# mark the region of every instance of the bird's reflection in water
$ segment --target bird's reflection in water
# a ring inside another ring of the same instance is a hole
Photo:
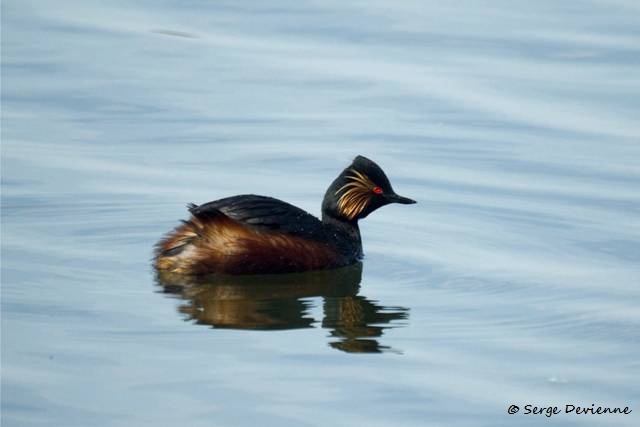
[[[277,330],[314,327],[317,322],[310,314],[314,304],[313,297],[323,297],[323,312],[322,327],[331,330],[330,335],[338,339],[330,343],[332,347],[346,352],[371,353],[394,350],[377,342],[387,328],[403,325],[400,321],[408,318],[408,309],[403,307],[387,307],[358,294],[362,273],[362,263],[358,263],[341,269],[278,275],[250,276],[218,276],[192,277],[161,273],[156,278],[163,292],[178,296],[186,302],[177,309],[190,320],[217,328],[261,330]]]

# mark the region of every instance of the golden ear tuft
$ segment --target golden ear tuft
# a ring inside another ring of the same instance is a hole
[[[363,211],[369,202],[371,197],[371,192],[375,185],[365,174],[361,173],[354,169],[349,170],[353,174],[345,176],[348,182],[336,191],[336,195],[343,192],[339,197],[338,204],[339,212],[351,221],[353,219]]]

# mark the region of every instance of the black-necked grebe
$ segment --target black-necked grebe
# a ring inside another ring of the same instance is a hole
[[[322,203],[322,220],[288,203],[269,197],[254,195],[242,195],[225,198],[200,205],[189,205],[191,218],[171,232],[156,245],[155,266],[158,270],[191,275],[214,274],[258,274],[296,272],[341,267],[357,262],[362,256],[362,246],[358,221],[380,207],[391,203],[414,204],[414,200],[397,195],[382,169],[374,162],[359,155],[333,182],[327,190]]]

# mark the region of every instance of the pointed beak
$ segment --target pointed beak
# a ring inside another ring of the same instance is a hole
[[[391,195],[386,196],[390,203],[411,204],[415,204],[416,202],[415,200],[394,194],[389,194]]]

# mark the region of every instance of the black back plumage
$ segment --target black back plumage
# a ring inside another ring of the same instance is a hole
[[[221,213],[238,222],[262,231],[278,231],[297,236],[309,238],[316,240],[322,240],[325,236],[325,231],[321,222],[318,218],[297,207],[283,201],[271,197],[255,195],[238,195],[217,200],[198,206],[191,204],[189,208],[190,213],[196,217],[213,215]]]

